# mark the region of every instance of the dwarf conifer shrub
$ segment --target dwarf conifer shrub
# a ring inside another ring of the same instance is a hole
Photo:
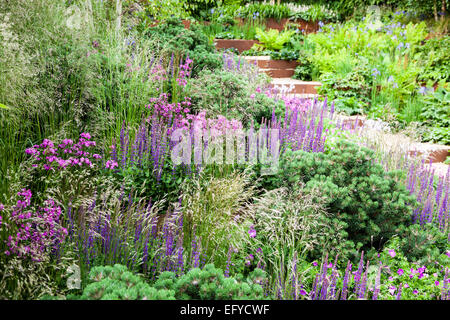
[[[86,286],[81,297],[81,300],[174,300],[174,291],[163,289],[159,290],[152,287],[140,277],[132,273],[123,265],[116,264],[115,266],[94,267],[89,274],[89,280],[92,282]]]
[[[344,141],[338,143],[334,149],[326,153],[309,153],[301,150],[295,151],[287,150],[280,160],[280,168],[277,175],[268,178],[272,186],[278,187],[282,184],[293,185],[302,180],[305,184],[305,190],[318,189],[327,197],[326,205],[327,211],[332,214],[331,219],[336,218],[343,222],[348,239],[353,241],[359,247],[368,247],[372,245],[378,248],[394,234],[399,226],[410,223],[412,212],[411,205],[415,203],[415,199],[396,179],[397,172],[386,172],[381,165],[375,163],[372,150]]]
[[[165,289],[174,291],[176,299],[190,300],[194,299],[209,300],[238,300],[242,299],[249,300],[259,300],[265,298],[262,286],[266,280],[266,273],[260,269],[256,269],[245,279],[240,273],[235,277],[225,277],[222,269],[214,267],[214,264],[208,264],[203,269],[197,268],[192,269],[186,274],[177,279],[175,273],[166,271],[161,274],[154,287],[159,290]]]

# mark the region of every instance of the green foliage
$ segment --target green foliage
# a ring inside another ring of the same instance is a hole
[[[87,54],[90,49],[93,31],[88,24],[83,26],[84,33],[69,27],[65,4],[60,1],[21,1],[15,0],[0,3],[0,83],[0,101],[4,107],[0,107],[0,155],[0,179],[5,182],[0,185],[0,200],[8,188],[7,171],[17,166],[24,158],[24,149],[58,132],[64,123],[70,136],[82,129],[88,113],[94,110],[92,96],[95,88],[96,76],[91,68],[92,64]]]
[[[243,240],[246,236],[246,229],[248,214],[245,209],[255,194],[254,187],[250,185],[250,179],[244,174],[232,173],[222,178],[210,177],[206,172],[197,179],[186,182],[183,186],[183,199],[182,203],[183,213],[184,241],[187,255],[192,257],[191,243],[196,239],[204,254],[219,267],[225,268],[227,261],[227,255],[230,247],[238,249],[243,247]]]
[[[239,274],[234,277],[225,277],[223,273],[222,269],[215,268],[213,264],[208,264],[202,269],[196,268],[192,269],[186,274],[177,279],[173,272],[163,272],[155,283],[154,287],[159,290],[170,290],[175,292],[176,299],[185,300],[260,300],[266,299],[262,286],[266,280],[266,273],[260,269],[255,270],[246,278]]]
[[[443,262],[443,264],[435,262],[429,265],[425,265],[419,262],[412,262],[402,253],[401,246],[401,239],[395,235],[386,245],[380,255],[379,259],[384,267],[382,270],[380,284],[381,282],[379,299],[388,300],[396,299],[398,287],[402,284],[402,300],[421,300],[440,299],[445,290],[444,277],[446,270],[450,262],[450,258],[443,253],[439,260]]]
[[[219,21],[215,21],[210,24],[202,26],[201,27],[204,33],[208,35],[209,38],[222,39],[243,39],[252,40],[256,39],[256,28],[265,29],[265,25],[258,20],[247,20],[242,23],[236,23],[236,20],[233,19],[231,24],[231,22],[224,24]]]
[[[312,81],[313,79],[314,72],[313,68],[314,68],[311,62],[309,55],[308,55],[303,51],[301,51],[297,60],[299,60],[300,64],[296,67],[295,72],[293,78],[305,81]]]
[[[157,201],[165,199],[170,203],[171,202],[177,201],[181,184],[185,178],[185,174],[184,169],[179,165],[175,170],[170,158],[164,160],[159,179],[157,178],[157,174],[153,168],[153,166],[145,161],[142,163],[142,167],[138,167],[136,164],[128,166],[123,169],[114,171],[112,174],[116,180],[122,183],[123,193],[128,194],[135,192],[141,195],[139,196]]]
[[[65,284],[64,274],[71,261],[67,256],[61,257],[60,261],[48,260],[41,262],[33,262],[27,261],[18,257],[14,257],[5,261],[6,255],[2,255],[4,256],[0,261],[2,271],[0,275],[0,300],[23,300],[38,299],[46,295],[57,295],[64,294],[67,290],[62,288],[61,284]]]
[[[287,30],[282,32],[276,29],[269,29],[268,31],[264,31],[258,27],[256,30],[256,37],[261,43],[261,45],[254,45],[260,48],[264,48],[270,50],[281,50],[286,43],[289,42],[291,37],[295,32],[291,30]]]
[[[282,101],[275,102],[263,93],[259,93],[255,91],[257,87],[263,88],[265,83],[266,79],[263,75],[258,75],[252,72],[252,76],[244,73],[222,70],[214,72],[207,70],[201,72],[197,78],[191,80],[188,84],[187,89],[192,102],[192,110],[197,111],[205,110],[207,117],[213,118],[222,115],[229,119],[233,118],[242,121],[246,126],[253,120],[257,125],[263,117],[270,119],[273,109],[283,109]]]
[[[410,261],[414,261],[422,265],[432,266],[439,262],[442,265],[448,265],[450,262],[450,257],[444,254],[450,251],[450,244],[448,240],[448,235],[432,224],[426,224],[422,226],[415,224],[408,227],[405,227],[400,231],[398,241],[400,250],[401,250],[406,258]]]
[[[358,247],[363,246],[368,247],[372,245],[379,247],[394,234],[399,226],[408,223],[411,217],[411,205],[415,204],[415,199],[406,190],[404,186],[397,182],[395,172],[386,173],[380,165],[374,163],[373,156],[374,152],[366,148],[362,148],[349,142],[338,142],[336,148],[326,153],[310,153],[302,151],[292,151],[288,150],[280,160],[280,171],[278,176],[266,179],[276,188],[281,184],[292,184],[302,180],[306,185],[306,189],[318,188],[327,198],[327,211],[332,214],[333,219],[337,219],[345,223],[345,230],[348,235],[348,239],[353,241]]]
[[[292,264],[296,261],[302,261],[320,259],[325,251],[345,257],[349,250],[353,249],[353,243],[346,240],[344,229],[345,225],[329,213],[326,208],[327,200],[318,188],[306,189],[302,183],[296,181],[291,188],[284,187],[266,192],[259,198],[255,202],[251,209],[256,237],[252,238],[248,237],[248,255],[251,259],[247,258],[247,265],[250,269],[258,265],[263,265],[265,270],[271,274],[272,287],[290,287],[292,278],[298,276]]]
[[[92,268],[89,275],[89,284],[84,288],[83,293],[80,298],[82,300],[174,300],[174,291],[165,289],[156,289],[148,284],[140,277],[128,271],[127,267],[116,263],[114,266],[96,267]]]
[[[423,98],[425,106],[422,111],[421,116],[427,125],[432,126],[432,128],[424,133],[423,141],[431,141],[446,144],[450,144],[450,92],[446,88],[440,87],[434,93],[425,95]]]
[[[290,19],[301,19],[307,21],[315,21],[313,22],[322,21],[332,21],[336,20],[336,13],[331,10],[329,10],[323,5],[315,3],[309,6],[301,5],[297,6],[294,4],[288,4],[291,11]]]
[[[321,76],[320,79],[323,85],[318,89],[319,93],[325,95],[330,99],[335,100],[335,106],[336,110],[352,115],[355,114],[361,114],[366,111],[369,103],[371,89],[368,83],[368,71],[367,67],[358,67],[348,73],[342,78],[333,73],[327,73]]]
[[[442,80],[449,82],[450,80],[450,36],[447,35],[440,38],[433,38],[426,41],[425,45],[420,48],[419,51],[421,63],[425,64],[424,65],[424,70],[419,74],[418,80],[426,82],[430,80],[435,82]]]
[[[283,18],[288,18],[291,14],[289,7],[283,4],[272,5],[265,3],[253,3],[246,6],[241,6],[237,13],[240,17],[244,18],[253,19],[257,18],[261,19],[268,18],[273,18],[279,20]]]
[[[144,10],[137,12],[137,15],[142,18],[147,17],[157,20],[161,21],[174,16],[178,18],[187,18],[189,14],[186,10],[186,0],[145,0],[140,2],[140,4]],[[132,3],[134,1],[130,0],[128,2]]]
[[[180,19],[176,18],[169,18],[156,26],[148,28],[143,33],[148,37],[157,41],[162,47],[162,51],[172,53],[176,53],[179,55],[188,55],[194,62],[194,66],[192,72],[192,76],[194,76],[203,69],[206,68],[213,70],[217,69],[223,64],[219,54],[216,54],[214,46],[210,43],[208,37],[201,32],[201,27],[197,25],[192,25],[189,30],[185,28]]]

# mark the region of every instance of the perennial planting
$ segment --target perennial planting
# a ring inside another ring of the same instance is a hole
[[[380,18],[369,14],[343,21],[349,9],[334,2],[309,1],[307,6],[235,2],[237,6],[205,1],[171,1],[172,10],[159,1],[144,4],[133,1],[90,1],[91,7],[72,1],[81,15],[74,15],[66,22],[59,18],[71,12],[65,0],[15,1],[0,3],[0,51],[0,299],[137,300],[275,299],[288,300],[450,300],[450,167],[439,173],[433,163],[408,150],[385,150],[370,134],[381,130],[349,121],[342,114],[363,114],[386,121],[382,127],[396,132],[418,121],[431,132],[420,135],[423,140],[448,144],[448,72],[443,48],[449,38],[442,29],[442,39],[425,40],[431,27],[403,13],[387,13]],[[300,61],[294,75],[305,80],[320,80],[323,84],[315,98],[290,94],[289,88],[278,88],[271,84],[272,79],[231,49],[221,52],[213,46],[213,38],[259,38],[259,43],[249,52]],[[277,32],[266,25],[267,19],[288,20],[294,23]],[[304,21],[316,24],[313,33],[298,26]],[[181,21],[189,16],[193,18],[188,28]]]

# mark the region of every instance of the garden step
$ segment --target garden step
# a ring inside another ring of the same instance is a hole
[[[344,115],[340,114],[336,114],[334,117],[335,120],[339,122],[339,126],[343,125],[345,127],[343,128],[351,129],[360,128],[364,126],[364,124],[366,117],[361,115],[351,116]]]
[[[273,78],[271,84],[275,87],[282,87],[282,86],[291,88],[293,89],[289,91],[289,93],[294,94],[317,94],[317,92],[316,88],[322,85],[321,84],[320,82],[312,81],[305,81],[289,78]]]
[[[299,62],[292,60],[291,61],[285,60],[274,60],[269,57],[271,56],[243,56],[243,58],[252,64],[256,64],[259,68],[266,69],[295,69],[299,64]]]
[[[438,163],[444,162],[450,153],[450,146],[439,145],[427,143],[414,143],[408,152],[409,155],[413,155],[420,156],[425,158],[427,162]]]
[[[266,69],[260,68],[260,71],[265,73],[271,77],[274,78],[286,78],[291,77],[294,75],[295,71],[295,69],[274,69],[270,68]]]
[[[214,44],[217,49],[225,49],[234,48],[238,50],[240,54],[244,51],[251,49],[251,48],[254,44],[259,43],[257,40],[253,40],[233,39],[214,39]]]

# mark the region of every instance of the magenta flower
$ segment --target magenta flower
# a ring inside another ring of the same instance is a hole
[[[397,271],[398,275],[402,276],[404,274],[404,270],[402,269],[400,269]]]
[[[413,293],[413,294],[417,295],[418,294],[418,290],[414,290]]]
[[[436,286],[439,286],[440,282],[436,280],[435,283]]]
[[[256,229],[255,231],[253,224],[250,228],[249,232],[248,230],[249,235],[251,238],[255,238],[256,236]]]
[[[315,260],[312,264],[313,266],[317,266],[318,264]]]
[[[106,163],[106,167],[107,169],[111,169],[111,170],[115,168],[116,167],[118,167],[118,163],[116,161],[112,160],[108,160]]]
[[[302,288],[299,292],[299,294],[303,296],[307,295],[307,292],[303,289]]]
[[[389,250],[389,254],[391,257],[395,257],[396,255],[396,254],[395,250],[391,249]]]
[[[88,140],[91,139],[91,135],[88,133],[81,133],[80,136],[82,138],[84,138]]]

